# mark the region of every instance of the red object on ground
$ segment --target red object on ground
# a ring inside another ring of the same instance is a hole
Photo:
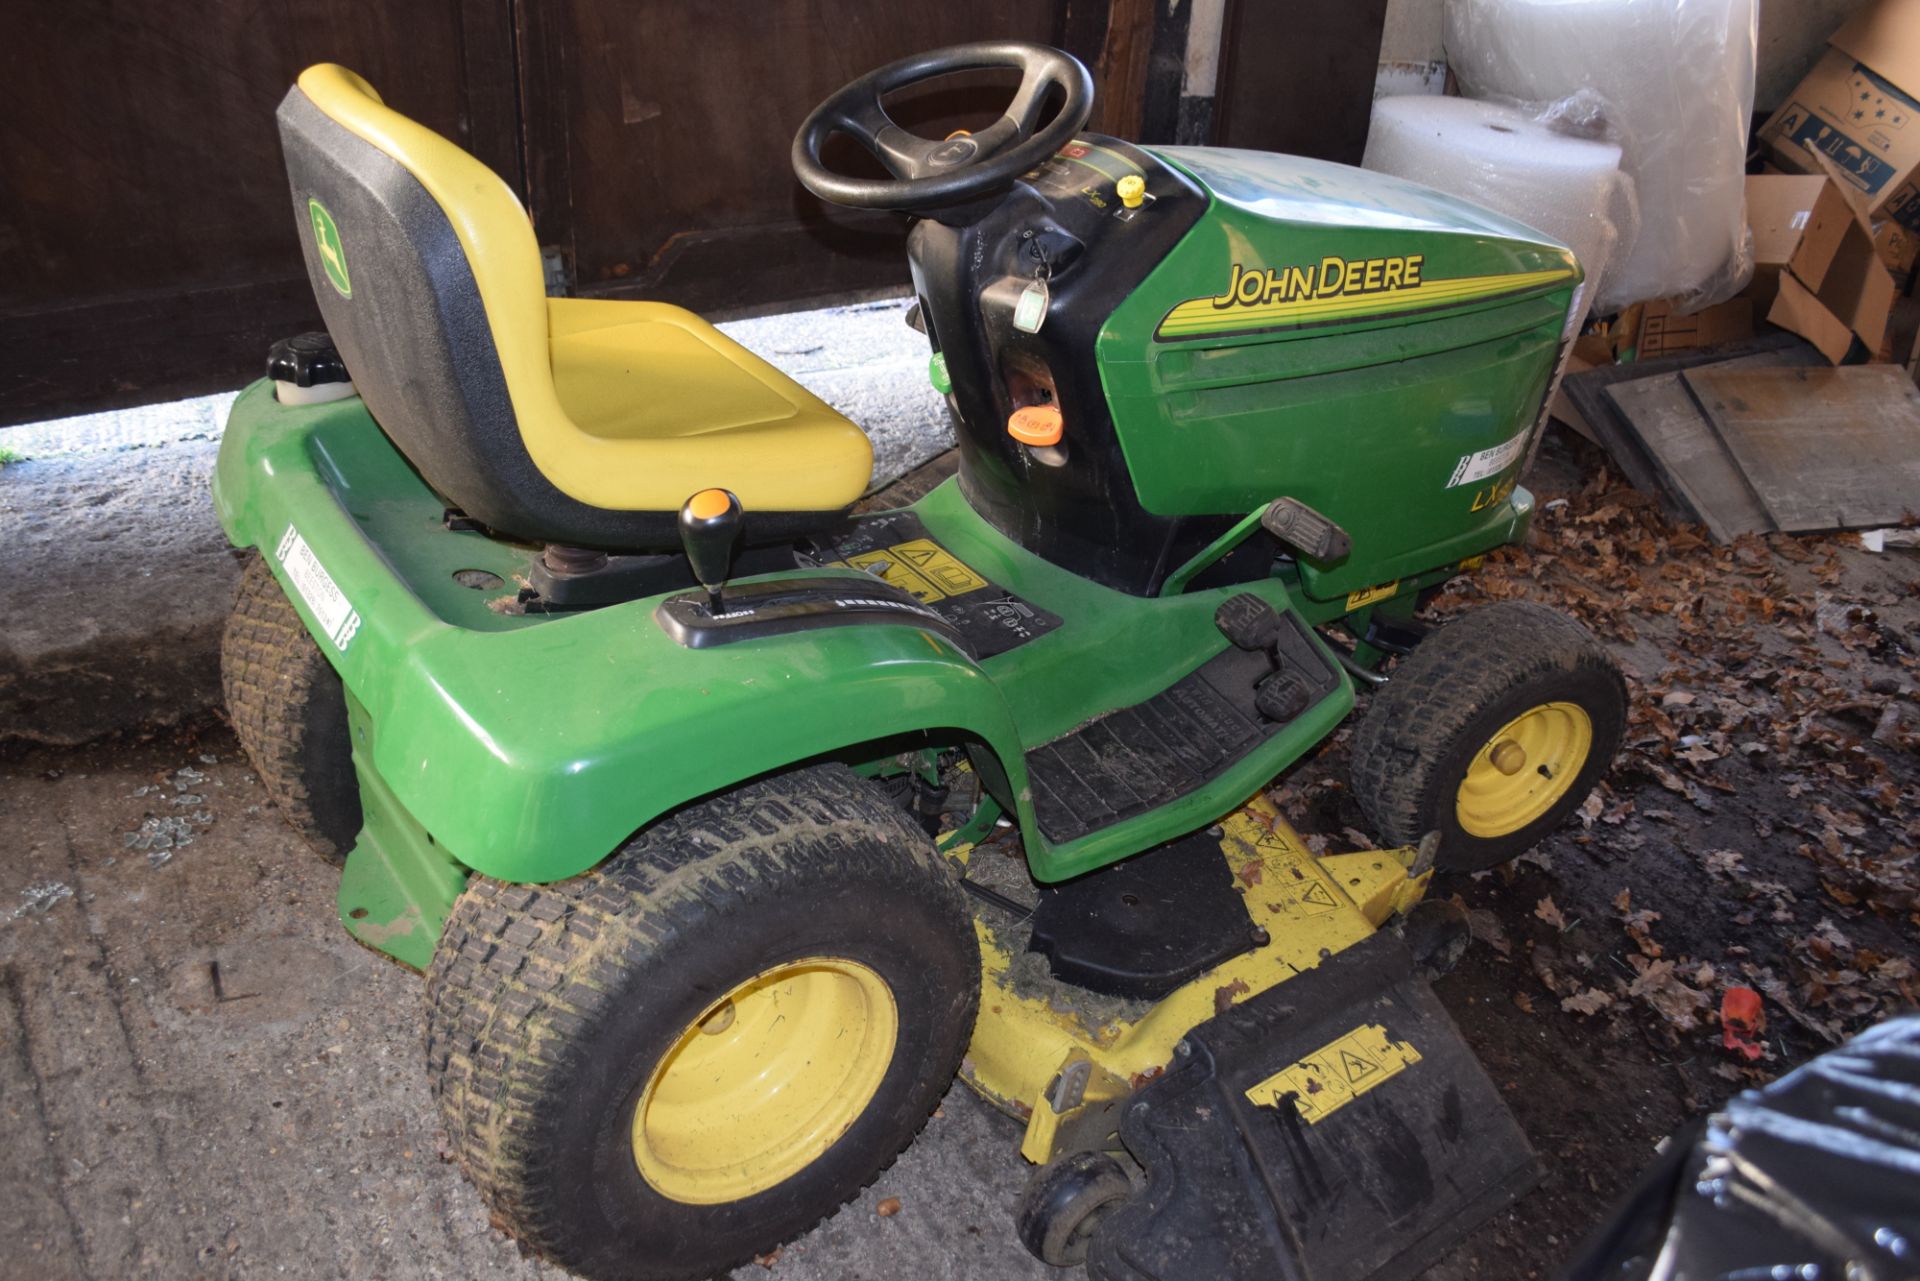
[[[1726,990],[1721,1003],[1721,1020],[1723,1028],[1723,1043],[1727,1049],[1738,1051],[1750,1061],[1759,1059],[1765,1052],[1764,1045],[1755,1039],[1765,1031],[1766,1019],[1761,995],[1751,987],[1737,986]]]

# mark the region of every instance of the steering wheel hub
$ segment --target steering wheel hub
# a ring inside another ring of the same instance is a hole
[[[970,135],[947,140],[928,153],[927,163],[930,168],[948,168],[969,162],[979,154],[980,146]]]

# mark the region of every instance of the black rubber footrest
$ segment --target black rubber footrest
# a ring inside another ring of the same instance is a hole
[[[1062,843],[1160,806],[1204,784],[1263,740],[1265,732],[1250,699],[1254,682],[1269,669],[1265,656],[1233,649],[1226,652],[1148,701],[1110,714],[1026,754],[1039,826],[1050,842]],[[1222,692],[1208,676],[1226,676],[1231,668],[1243,668],[1248,697],[1241,701]]]
[[[1047,957],[1053,977],[1100,994],[1155,1000],[1203,972],[1264,942],[1266,937],[1250,915],[1216,836],[1201,831],[1060,885],[1043,888],[1034,911],[1029,949]]]
[[[1063,843],[1162,806],[1210,782],[1289,724],[1261,716],[1256,688],[1274,672],[1276,661],[1307,685],[1313,705],[1341,686],[1339,673],[1311,641],[1302,624],[1291,614],[1281,617],[1275,654],[1228,649],[1148,701],[1107,714],[1026,754],[1040,831],[1053,843]]]

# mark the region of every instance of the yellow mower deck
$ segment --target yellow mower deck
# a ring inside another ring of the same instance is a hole
[[[1267,937],[1260,945],[1203,973],[1155,1002],[1100,996],[1052,978],[1046,960],[1027,951],[1025,923],[989,904],[976,904],[975,921],[984,966],[979,1020],[960,1076],[985,1099],[1028,1124],[1021,1152],[1038,1164],[1075,1150],[1117,1148],[1117,1104],[1168,1069],[1184,1036],[1197,1025],[1298,975],[1372,936],[1388,919],[1420,902],[1431,875],[1413,848],[1317,856],[1263,795],[1223,819],[1217,830],[1219,850],[1251,920]],[[977,874],[991,854],[963,845],[951,852]]]

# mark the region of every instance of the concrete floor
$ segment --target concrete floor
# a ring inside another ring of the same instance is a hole
[[[219,698],[215,651],[239,566],[214,518],[207,486],[233,392],[184,401],[5,429],[0,444],[26,460],[0,465],[0,560],[34,570],[0,578],[0,725],[0,743],[12,738],[69,746],[140,725],[169,724],[215,706]],[[721,328],[843,412],[866,431],[875,449],[873,488],[887,483],[953,445],[946,405],[927,383],[927,340],[903,323],[904,300],[734,321]]]
[[[351,941],[333,915],[336,872],[309,853],[277,817],[231,739],[223,735],[191,743],[94,753],[29,752],[0,765],[0,825],[12,848],[0,865],[0,1242],[0,1278],[41,1281],[179,1281],[184,1278],[560,1278],[490,1228],[479,1198],[441,1154],[442,1138],[423,1072],[420,977]],[[1040,1266],[1013,1239],[1011,1207],[1028,1169],[1017,1155],[1018,1127],[957,1085],[918,1141],[858,1199],[770,1262],[735,1274],[774,1281],[1078,1277]],[[898,1197],[898,1214],[879,1218],[875,1205]],[[189,841],[150,837],[160,824]]]

